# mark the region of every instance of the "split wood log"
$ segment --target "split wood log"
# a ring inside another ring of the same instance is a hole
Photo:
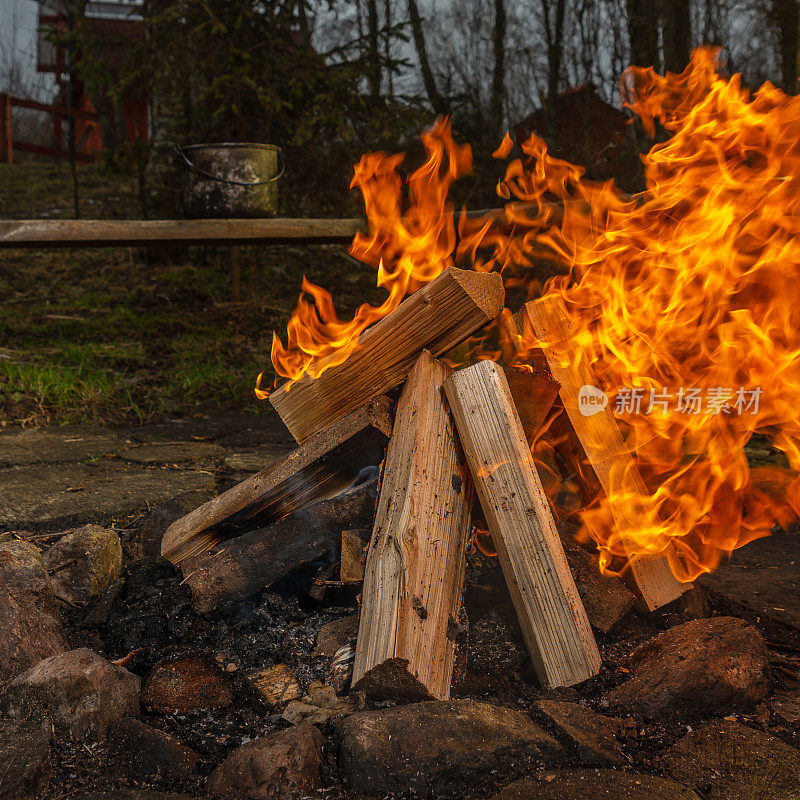
[[[357,347],[343,363],[330,367],[315,379],[306,375],[294,384],[287,384],[272,392],[269,399],[297,441],[302,442],[321,428],[350,413],[373,397],[397,386],[405,379],[423,347],[437,356],[443,354],[499,315],[504,305],[503,281],[498,273],[480,273],[451,267],[402,302],[396,310],[362,333]]]
[[[409,376],[400,399],[383,472],[378,509],[367,557],[352,686],[380,696],[406,700],[449,699],[456,644],[449,631],[460,612],[465,555],[470,525],[471,488],[465,467],[460,463],[460,453],[454,428],[441,387],[452,370],[423,350]]]
[[[552,296],[526,303],[524,308],[535,336],[547,345],[544,349],[552,375],[561,384],[560,397],[570,422],[607,497],[611,498],[611,512],[626,551],[631,554],[627,573],[631,587],[650,611],[654,610],[680,597],[692,584],[681,584],[672,573],[667,555],[638,555],[632,534],[645,516],[642,506],[627,499],[623,502],[614,502],[616,495],[630,498],[647,496],[648,492],[609,407],[585,417],[579,407],[579,395],[582,385],[596,386],[597,382],[588,362],[575,346],[571,324],[561,298]]]
[[[534,440],[541,429],[558,395],[560,386],[547,372],[537,371],[513,366],[506,369],[506,375],[513,400],[521,421],[529,446],[533,444]]]
[[[601,662],[597,646],[568,565],[559,536],[503,372],[493,361],[485,361],[455,373],[445,383],[445,390],[458,432],[526,642],[541,683],[546,687],[574,685],[598,673]]]
[[[296,568],[338,548],[342,531],[359,522],[370,524],[374,516],[377,497],[375,480],[371,483],[299,510],[267,527],[251,531],[222,545],[221,551],[183,564],[185,583],[190,587],[193,607],[198,613],[207,614],[219,608],[234,604],[259,592]]]
[[[358,583],[364,580],[365,566],[365,558],[366,544],[361,531],[349,530],[342,532],[340,567],[340,581],[344,583]]]
[[[313,502],[334,496],[350,485],[359,471],[378,466],[382,460],[391,430],[391,404],[387,397],[378,397],[351,414],[329,426],[277,463],[252,476],[173,523],[167,530],[162,541],[161,552],[164,557],[177,564],[212,547],[221,541],[257,527],[262,527]]]

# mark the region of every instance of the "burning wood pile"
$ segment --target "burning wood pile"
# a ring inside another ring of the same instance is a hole
[[[378,696],[407,700],[450,697],[467,544],[472,532],[473,507],[486,520],[537,675],[544,687],[574,685],[598,673],[601,658],[528,443],[538,435],[558,392],[569,422],[563,448],[582,446],[596,482],[606,489],[611,471],[623,471],[629,481],[641,483],[610,409],[585,417],[578,406],[578,388],[593,384],[589,365],[577,358],[564,308],[549,300],[530,302],[511,321],[514,337],[521,342],[526,325],[553,345],[540,354],[550,371],[511,371],[511,381],[498,363],[489,359],[455,371],[437,358],[498,317],[505,303],[500,275],[449,268],[364,332],[349,358],[272,394],[270,399],[300,446],[294,452],[173,524],[163,539],[162,554],[182,565],[197,608],[206,611],[263,589],[295,567],[340,546],[340,581],[349,581],[364,549],[351,541],[366,543],[359,629],[352,678],[353,686]],[[631,558],[630,585],[646,608],[654,610],[678,598],[689,586],[676,580],[664,555]],[[376,508],[371,482],[353,489],[352,482],[369,467],[381,467]]]

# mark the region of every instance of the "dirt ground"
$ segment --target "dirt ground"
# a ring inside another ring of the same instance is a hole
[[[269,356],[273,328],[282,334],[298,295],[303,275],[330,290],[343,316],[365,300],[381,300],[372,269],[348,257],[343,247],[335,246],[241,247],[242,299],[234,302],[232,283],[232,247],[196,247],[171,250],[122,248],[80,249],[0,250],[0,425],[31,425],[72,423],[131,424],[211,412],[271,413],[268,403],[257,401],[252,390],[259,371],[272,378]],[[72,217],[72,181],[66,164],[31,161],[0,167],[0,217],[10,219]],[[134,218],[138,215],[135,181],[82,166],[79,177],[82,216],[94,218]]]

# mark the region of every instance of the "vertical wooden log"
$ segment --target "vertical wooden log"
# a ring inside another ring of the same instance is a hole
[[[648,609],[654,610],[680,597],[692,585],[681,583],[675,578],[666,555],[638,555],[630,532],[636,530],[638,521],[644,516],[642,507],[627,499],[623,502],[614,502],[615,496],[634,497],[647,495],[648,491],[625,444],[617,422],[608,407],[589,416],[582,414],[579,407],[579,393],[582,385],[596,386],[597,382],[587,361],[575,346],[570,320],[560,298],[546,297],[525,304],[525,310],[536,338],[548,344],[544,349],[552,375],[561,385],[560,396],[569,420],[579,439],[600,485],[611,503],[611,511],[626,550],[631,553],[629,575],[631,585]]]
[[[451,370],[424,350],[410,373],[400,399],[387,454],[374,529],[367,556],[359,630],[352,681],[354,686],[383,696],[405,699],[449,698],[456,643],[447,632],[459,615],[466,546],[470,527],[470,485],[460,457],[455,431],[441,388]]]
[[[539,478],[503,371],[493,361],[485,361],[455,373],[445,383],[445,390],[463,448],[536,671],[545,687],[574,685],[596,674],[600,667],[600,655],[568,565],[561,541]]]

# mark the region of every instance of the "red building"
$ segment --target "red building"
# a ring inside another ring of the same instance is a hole
[[[555,156],[586,167],[587,176],[593,179],[602,180],[617,176],[623,156],[623,146],[629,118],[625,113],[602,100],[590,83],[556,95],[550,107],[539,109],[513,127],[516,140],[523,143],[533,132],[547,141],[550,152]]]
[[[55,107],[66,107],[67,92],[71,81],[75,81],[72,107],[80,114],[75,123],[76,150],[84,156],[97,156],[103,149],[103,132],[127,143],[147,139],[149,135],[149,99],[143,94],[131,94],[115,104],[102,88],[91,93],[71,72],[65,47],[51,41],[53,31],[66,31],[69,26],[67,11],[62,0],[39,0],[37,68],[40,72],[53,73],[59,86],[59,95],[55,102]],[[89,26],[102,43],[101,58],[107,65],[109,77],[113,78],[122,69],[129,46],[145,41],[145,27],[140,13],[142,0],[123,0],[119,2],[87,2],[84,16],[77,24]],[[54,114],[54,138],[57,146],[63,143],[63,115]],[[101,124],[100,114],[105,117],[105,124]]]

